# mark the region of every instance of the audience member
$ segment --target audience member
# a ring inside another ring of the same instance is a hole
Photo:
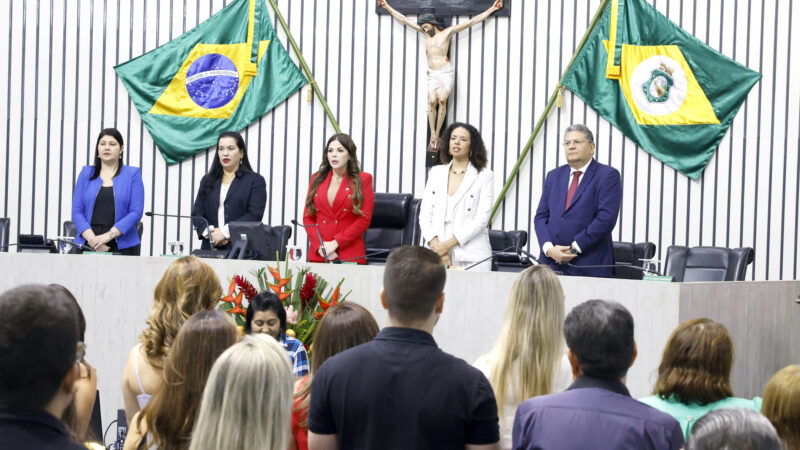
[[[308,354],[305,347],[301,341],[286,334],[286,312],[283,304],[275,293],[271,291],[262,291],[251,299],[246,313],[245,333],[266,333],[280,343],[289,355],[295,377],[301,377],[309,374]]]
[[[132,418],[124,449],[133,450],[138,448],[181,449],[188,448],[191,433],[193,428],[208,375],[215,361],[225,350],[238,341],[240,335],[231,317],[220,311],[209,310],[198,312],[190,317],[178,332],[172,349],[166,359],[163,372],[164,383],[147,405]]]
[[[78,340],[78,311],[63,290],[51,286],[33,285],[23,285],[0,294],[0,317],[4,323],[0,327],[0,444],[1,448],[46,450],[79,449],[83,448],[72,440],[66,426],[58,419],[72,401],[75,382],[80,377],[76,362],[83,359],[83,343]]]
[[[734,358],[734,348],[732,340],[726,328],[721,324],[706,318],[701,318],[683,322],[673,331],[666,344],[660,365],[654,395],[639,400],[674,417],[680,423],[685,438],[687,438],[694,422],[710,411],[723,408],[740,407],[761,411],[761,398],[747,399],[733,397],[730,381],[730,374]]]
[[[496,448],[499,439],[497,411],[493,391],[486,377],[463,361],[439,350],[431,334],[443,308],[446,272],[440,258],[434,251],[418,246],[404,246],[393,251],[387,260],[380,297],[383,305],[388,311],[388,325],[370,342],[345,351],[327,360],[314,375],[308,420],[310,449],[353,448],[434,448],[438,449],[476,447]]]
[[[563,336],[564,310],[564,296],[559,280],[553,271],[544,265],[530,267],[521,273],[512,286],[502,328],[498,339],[492,351],[480,357],[473,365],[486,375],[494,390],[500,413],[500,428],[501,448],[510,450],[512,443],[512,424],[519,404],[526,399],[555,392],[560,392],[567,388],[572,381],[571,369],[566,355]]]
[[[75,381],[75,392],[73,400],[65,410],[61,418],[69,430],[75,442],[85,442],[87,438],[87,431],[97,395],[97,375],[95,370],[84,358],[77,362],[79,378]],[[51,287],[61,290],[66,297],[73,303],[78,314],[78,342],[85,342],[85,333],[86,325],[85,318],[79,304],[71,292],[63,286],[52,283]],[[102,440],[102,436],[92,436],[92,440]]]
[[[162,376],[164,361],[180,328],[189,317],[198,311],[212,309],[216,306],[222,295],[221,285],[213,269],[199,258],[192,256],[177,259],[170,264],[155,289],[153,307],[147,320],[147,327],[139,337],[140,344],[135,345],[129,353],[122,380],[126,417],[130,420],[134,414],[144,407],[163,382]]]
[[[630,312],[618,303],[599,300],[589,300],[577,306],[567,315],[564,326],[569,360],[576,380],[566,392],[536,397],[523,402],[518,409],[513,428],[513,449],[581,449],[596,448],[600,442],[603,448],[620,450],[667,449],[679,449],[684,441],[679,424],[670,416],[631,398],[624,383],[627,371],[636,358],[637,352],[634,340],[634,323]]]
[[[302,378],[295,383],[295,392],[292,416],[292,434],[298,450],[308,450],[308,411],[309,407],[312,377],[327,359],[343,351],[367,342],[371,341],[380,331],[377,323],[371,313],[362,306],[352,302],[345,302],[331,307],[319,323],[314,340],[315,347],[311,360],[311,375]]]
[[[777,372],[766,385],[764,391],[764,397],[761,411],[763,415],[767,417],[775,427],[787,450],[800,450],[800,365],[790,365]]]
[[[712,411],[706,414],[695,423],[686,443],[685,450],[779,450],[783,448],[777,433],[775,429],[766,417],[753,410],[744,408],[726,408]]]
[[[275,340],[262,335],[248,335],[239,343],[234,345],[223,353],[214,364],[203,392],[202,402],[191,441],[190,450],[236,450],[287,449],[290,441],[290,421],[293,377],[290,362],[284,350]]]

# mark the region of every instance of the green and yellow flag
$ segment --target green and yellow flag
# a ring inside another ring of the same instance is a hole
[[[693,179],[699,178],[729,127],[751,88],[760,80],[761,74],[739,64],[711,48],[669,20],[644,0],[611,0],[603,13],[580,54],[564,77],[563,84],[634,142],[661,161]]]
[[[115,67],[146,127],[168,164],[177,163],[216,144],[219,132],[241,130],[283,101],[308,82],[279,41],[273,28],[264,0],[235,0],[210,18],[179,37],[145,54]]]

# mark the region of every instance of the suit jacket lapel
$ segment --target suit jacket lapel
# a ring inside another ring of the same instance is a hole
[[[564,165],[560,170],[557,175],[556,180],[556,187],[558,194],[558,200],[557,205],[562,216],[566,211],[563,206],[566,205],[566,200],[568,189],[568,182],[570,171],[570,165]],[[574,205],[574,197],[572,202]]]
[[[348,196],[353,193],[349,183],[351,178],[349,174],[345,174],[339,187],[333,203],[332,211],[338,212],[342,212],[346,205],[346,201],[349,199]],[[326,199],[327,202],[327,196]]]
[[[227,202],[237,190],[241,188],[244,184],[240,178],[242,177],[243,173],[241,169],[236,171],[236,175],[232,181],[227,193],[225,200]],[[219,191],[216,196],[219,197]]]
[[[472,185],[477,179],[478,175],[477,169],[470,163],[467,168],[467,171],[457,191],[453,196],[448,198],[448,202],[452,202],[454,204],[458,204],[463,198],[466,193]],[[446,191],[448,189],[447,182],[445,187]],[[448,167],[448,175],[450,169]]]
[[[321,201],[317,204],[317,208],[325,211],[328,216],[330,216],[334,213],[328,201],[327,194],[331,179],[332,179],[332,170],[322,182],[318,187],[317,192],[318,197]],[[334,205],[336,202],[334,199]]]
[[[582,194],[586,189],[589,184],[596,173],[597,168],[597,164],[593,159],[587,169],[581,180],[577,190],[574,196],[570,205],[570,208],[576,204]],[[564,202],[566,203],[566,193]]]

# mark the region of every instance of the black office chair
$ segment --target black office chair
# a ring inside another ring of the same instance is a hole
[[[0,252],[8,252],[10,227],[10,218],[0,218]]]
[[[643,259],[650,260],[655,256],[656,250],[656,244],[649,242],[632,243],[630,242],[613,242],[614,258],[615,267],[614,270],[614,277],[624,279],[633,279],[642,280],[644,271],[626,267],[618,267],[621,265],[638,267],[642,268],[644,264]]]
[[[489,230],[490,245],[492,250],[492,271],[507,272],[519,272],[532,265],[530,261],[526,259],[522,259],[518,250],[524,247],[527,242],[527,232],[522,230],[513,230],[509,231],[497,230]],[[505,250],[512,247],[515,250]]]
[[[396,248],[406,245],[417,245],[420,239],[419,214],[421,200],[415,199],[409,194],[376,193],[375,197],[373,214],[371,223],[364,236],[366,251],[368,264],[385,264],[390,252]]]
[[[685,282],[740,281],[745,279],[747,267],[754,259],[754,250],[749,247],[733,249],[722,247],[699,247],[669,246],[667,251],[664,275],[672,276],[674,281]]]

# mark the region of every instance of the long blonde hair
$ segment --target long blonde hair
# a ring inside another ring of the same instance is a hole
[[[213,309],[221,298],[222,290],[220,282],[216,274],[210,266],[195,256],[188,256],[177,259],[169,265],[155,289],[153,307],[147,320],[147,327],[141,334],[139,339],[147,356],[152,359],[162,358],[167,355],[180,328],[190,316],[199,311]]]
[[[800,365],[789,365],[776,373],[768,382],[765,387],[761,412],[775,427],[787,450],[795,450],[800,449]]]
[[[519,402],[532,397],[551,393],[554,375],[564,350],[563,337],[563,326],[565,318],[563,290],[554,272],[544,265],[530,267],[521,273],[512,286],[500,336],[492,352],[493,366],[489,378],[498,403],[498,411],[502,412],[508,392],[512,393],[514,399]]]
[[[273,449],[286,449],[289,443],[292,401],[293,377],[291,366],[287,353],[280,344],[268,335],[246,335],[241,342],[232,346],[218,358],[212,369],[204,390],[200,409],[190,444],[190,450],[222,449],[238,450]]]

